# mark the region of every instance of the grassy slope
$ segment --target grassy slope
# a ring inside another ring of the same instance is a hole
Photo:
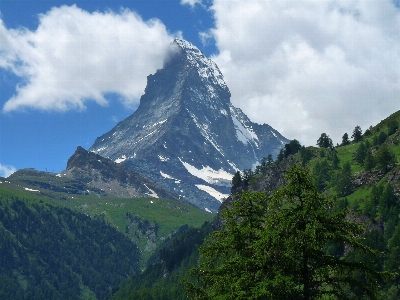
[[[172,200],[151,198],[133,198],[129,199],[106,195],[100,191],[82,191],[82,187],[77,182],[64,178],[59,178],[52,174],[43,172],[38,176],[33,176],[29,171],[21,177],[11,177],[7,179],[0,178],[0,193],[17,194],[26,199],[32,199],[32,201],[42,201],[53,205],[67,207],[73,210],[95,217],[104,218],[105,221],[126,235],[138,245],[142,252],[142,261],[141,265],[144,266],[147,259],[153,252],[158,245],[180,227],[186,224],[192,227],[200,227],[204,222],[212,219],[213,215],[206,213],[191,205]],[[137,224],[132,225],[130,221],[126,216],[127,213],[142,220],[151,224],[157,223],[158,230],[156,235],[143,231],[141,235]],[[40,192],[29,191],[25,189],[39,190]]]

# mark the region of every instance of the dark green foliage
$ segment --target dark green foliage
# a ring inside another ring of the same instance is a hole
[[[123,278],[138,272],[139,251],[136,246],[121,233],[112,227],[99,220],[95,220],[85,215],[74,212],[68,209],[34,204],[30,205],[15,196],[10,199],[2,198],[0,206],[0,274],[4,281],[0,286],[1,293],[9,295],[13,293],[17,296],[3,299],[77,299],[82,293],[82,287],[86,286],[93,291],[98,299],[105,299],[111,295],[111,288],[117,286]]]
[[[301,149],[302,148],[299,142],[295,139],[296,140],[293,140],[289,143],[284,145],[284,148],[280,150],[280,151],[277,157],[277,162],[281,162],[282,160],[290,155],[293,155],[299,152]]]
[[[362,132],[361,127],[357,125],[354,129],[351,138],[352,136],[353,141],[357,143],[357,142],[361,141],[362,137]]]
[[[317,145],[322,148],[333,148],[333,144],[332,141],[326,133],[322,133],[318,140],[317,141]]]
[[[278,156],[277,154],[277,160],[276,160],[278,163],[282,161],[285,157],[284,153],[284,149],[281,149],[279,152]]]
[[[313,155],[313,154],[312,150],[303,146],[300,150],[300,153],[302,161],[303,166],[304,166],[312,159]]]
[[[355,159],[358,163],[362,165],[366,156],[368,150],[364,142],[361,142],[358,147],[355,154]]]
[[[289,157],[287,156],[292,155],[298,153],[300,151],[301,147],[300,142],[295,139],[290,142],[290,143],[285,145],[285,148],[284,153],[285,157]]]
[[[390,271],[397,272],[399,271],[400,251],[400,224],[396,224],[398,225],[395,228],[394,233],[389,241],[388,248],[389,249],[388,253],[388,257],[385,263],[385,265],[386,269]],[[400,273],[396,275],[395,283],[398,287],[400,284]],[[400,296],[400,293],[397,293],[397,296]]]
[[[234,175],[232,181],[232,186],[235,187],[240,187],[242,184],[242,180],[241,176],[240,171],[237,171]]]
[[[212,225],[207,221],[202,227],[197,229],[186,226],[181,227],[173,236],[165,241],[150,259],[146,270],[141,274],[125,280],[114,293],[112,299],[116,300],[119,299],[168,299],[173,300],[188,299],[184,292],[183,283],[178,279],[189,271],[188,270],[196,265],[199,256],[197,245],[202,244],[204,238],[212,231]]]
[[[390,166],[392,166],[396,161],[395,155],[394,154],[387,144],[386,143],[382,145],[381,146],[376,155],[376,161],[378,165],[383,172],[387,172]]]
[[[260,162],[260,163],[261,164],[256,166],[255,174],[265,174],[269,166],[271,166],[273,163],[273,159],[271,154],[270,153],[267,157],[263,157]]]
[[[313,172],[314,178],[314,182],[319,192],[321,192],[326,189],[331,178],[331,167],[327,159],[326,158],[319,161],[317,161],[314,167]]]
[[[374,145],[377,146],[378,146],[384,143],[386,140],[388,136],[385,132],[381,131],[378,135],[374,137]]]
[[[362,229],[359,225],[346,221],[346,211],[331,212],[332,202],[318,194],[307,170],[294,166],[288,172],[286,177],[287,185],[278,190],[269,199],[263,193],[244,193],[234,202],[232,207],[224,211],[222,216],[224,228],[211,234],[201,248],[200,265],[190,272],[197,281],[186,283],[191,299],[359,299],[361,294],[371,299],[376,299],[378,285],[377,280],[382,275],[374,269],[374,264],[356,261],[342,257],[345,244],[362,255],[374,255],[373,251],[365,244],[360,236]]]
[[[365,215],[366,215],[371,218],[375,218],[377,214],[377,207],[379,202],[379,198],[383,191],[381,186],[373,186],[370,197],[366,200],[364,206],[364,210],[361,212]]]
[[[376,164],[375,160],[370,151],[367,151],[364,161],[364,170],[368,172],[369,172],[374,168]]]
[[[352,192],[353,188],[351,170],[351,166],[349,162],[348,162],[344,164],[337,181],[337,191],[340,197],[341,196],[346,196],[350,194]]]
[[[388,134],[389,136],[395,133],[399,128],[399,124],[397,120],[393,119],[388,122]]]
[[[254,174],[254,172],[250,169],[245,169],[244,171],[243,169],[242,182],[243,188],[247,189],[249,185],[250,180]]]
[[[382,219],[382,220],[387,221],[392,218],[396,220],[396,222],[398,218],[398,214],[400,213],[398,205],[398,198],[395,194],[392,186],[389,182],[389,184],[387,184],[381,195],[379,199],[379,212]]]
[[[201,246],[201,263],[198,268],[193,269],[191,273],[195,276],[201,277],[201,281],[205,289],[198,288],[189,282],[186,282],[190,292],[190,298],[208,299],[227,298],[231,297],[242,298],[249,297],[248,291],[250,286],[254,286],[256,273],[258,269],[254,269],[254,263],[250,263],[255,252],[253,245],[257,237],[256,229],[261,229],[261,219],[265,212],[265,194],[244,192],[232,203],[233,207],[222,211],[222,218],[225,229],[220,231],[216,231],[209,236],[205,245]],[[227,262],[221,265],[219,261]]]
[[[345,146],[349,144],[350,144],[349,136],[348,135],[346,131],[342,137],[342,141],[341,146]]]
[[[340,160],[338,156],[336,151],[334,151],[334,153],[332,155],[332,165],[333,169],[337,170],[339,167]]]
[[[372,126],[369,127],[369,128],[365,130],[364,135],[366,137],[368,137],[372,135],[371,129],[372,131]]]

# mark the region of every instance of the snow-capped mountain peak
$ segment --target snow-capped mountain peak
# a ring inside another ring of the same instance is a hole
[[[173,192],[183,199],[207,211],[217,212],[223,197],[230,193],[230,178],[236,171],[250,168],[269,154],[276,155],[288,140],[267,124],[261,125],[251,122],[243,112],[230,103],[230,92],[217,65],[192,44],[186,41],[176,39],[171,46],[175,49],[162,69],[149,76],[144,95],[140,98],[140,105],[134,113],[102,136],[98,138],[89,150],[123,165],[147,177]]]
[[[208,58],[195,46],[191,43],[187,41],[180,39],[175,39],[174,41],[186,54],[188,63],[189,63],[196,68],[199,75],[204,81],[209,83],[213,85],[218,85],[223,88],[229,90],[225,82],[222,74],[217,65],[212,60]]]

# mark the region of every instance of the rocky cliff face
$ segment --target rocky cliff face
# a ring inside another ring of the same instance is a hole
[[[186,201],[208,211],[216,212],[225,197],[229,195],[231,178],[235,171],[250,168],[268,154],[276,155],[288,140],[267,124],[261,125],[251,122],[245,114],[230,103],[230,92],[217,65],[202,54],[200,50],[188,42],[181,40],[175,40],[171,47],[170,55],[166,60],[163,68],[149,77],[145,93],[141,98],[139,107],[131,116],[119,123],[112,129],[97,139],[89,150],[123,165],[149,178],[173,192]]]
[[[70,178],[84,183],[90,186],[103,191],[108,194],[126,198],[151,196],[149,197],[159,197],[173,199],[179,199],[178,195],[173,193],[141,175],[131,170],[127,169],[124,165],[118,164],[108,159],[94,153],[87,151],[79,146],[76,151],[70,158],[67,163],[67,169],[57,176]]]

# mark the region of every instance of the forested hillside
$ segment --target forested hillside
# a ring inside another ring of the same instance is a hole
[[[326,133],[322,133],[316,142],[318,147],[302,147],[299,142],[295,140],[286,145],[274,162],[267,158],[263,159],[258,167],[254,170],[247,170],[236,174],[233,180],[233,190],[239,193],[243,191],[260,191],[269,194],[274,190],[285,185],[284,174],[293,165],[301,165],[311,171],[313,182],[318,192],[325,197],[332,200],[335,210],[347,210],[347,219],[363,225],[364,244],[379,252],[378,258],[373,261],[378,271],[398,272],[400,264],[399,240],[400,232],[399,216],[400,212],[400,184],[398,160],[400,156],[400,112],[397,112],[374,127],[369,128],[363,132],[359,125],[355,127],[351,135],[344,133],[341,143],[334,146],[332,141]],[[400,277],[397,273],[395,280],[381,282],[380,299],[396,299],[400,296],[398,285]],[[365,257],[359,254],[352,254],[343,248],[339,255],[346,256],[351,256],[358,261],[367,261],[372,258]],[[229,207],[229,200],[225,205]]]
[[[113,291],[123,280],[145,268],[147,260],[154,252],[156,248],[184,225],[198,227],[206,220],[210,220],[213,216],[190,205],[178,201],[156,198],[119,198],[87,185],[86,183],[31,169],[25,169],[17,172],[8,178],[0,178],[0,275],[2,279],[0,283],[0,299],[105,299],[111,296]]]
[[[205,222],[201,228],[192,228],[185,226],[181,227],[179,231],[161,245],[154,254],[148,261],[147,269],[141,274],[125,280],[119,287],[117,291],[112,298],[116,300],[127,299],[152,299],[156,300],[161,299],[188,299],[184,289],[182,280],[186,275],[190,268],[196,266],[199,256],[198,245],[202,244],[205,237],[213,231],[211,222]]]
[[[121,233],[100,219],[94,219],[90,217],[63,207],[57,207],[44,202],[25,198],[20,194],[11,195],[2,191],[0,206],[0,299],[68,299],[89,298],[106,299],[111,295],[112,289],[116,287],[122,279],[139,272],[139,263],[140,255],[138,247]]]
[[[334,145],[328,134],[324,133],[316,140],[316,147],[303,147],[296,139],[287,144],[274,161],[271,156],[265,157],[255,169],[236,173],[232,180],[232,196],[222,206],[222,225],[213,234],[211,246],[202,247],[203,262],[207,263],[207,256],[218,248],[223,253],[236,242],[241,245],[240,234],[249,234],[257,241],[251,248],[256,245],[262,249],[262,243],[254,235],[259,229],[251,227],[258,222],[242,227],[238,224],[250,216],[249,207],[240,216],[236,202],[240,204],[244,200],[240,195],[244,192],[257,195],[251,207],[261,213],[260,218],[264,224],[271,195],[275,200],[287,183],[285,172],[296,165],[309,170],[312,184],[319,195],[316,199],[327,199],[326,218],[345,218],[341,221],[360,233],[359,240],[352,240],[360,247],[359,251],[351,251],[350,241],[338,243],[334,234],[322,244],[321,257],[343,260],[363,266],[371,271],[368,275],[354,269],[344,273],[350,275],[337,287],[342,291],[336,295],[332,293],[329,299],[359,299],[364,296],[368,299],[399,299],[400,295],[398,286],[400,278],[398,273],[400,265],[400,226],[399,222],[400,206],[400,168],[397,163],[400,153],[400,111],[376,125],[363,131],[358,125],[349,133],[344,133],[341,143]],[[159,264],[152,267],[160,271],[144,277],[134,277],[135,285],[124,285],[125,292],[117,294],[119,299],[124,299],[122,295],[128,297],[127,288],[132,288],[131,297],[140,295],[139,299],[158,299],[154,293],[159,292],[167,286],[169,290],[182,288],[182,278],[180,282],[168,272],[162,273],[166,266]],[[251,286],[252,271],[242,272],[235,279],[227,264],[226,269],[220,269],[231,290],[240,286]],[[201,278],[205,273],[191,272],[197,276],[192,277],[187,274],[182,277],[191,278],[193,286],[189,285],[191,296],[201,298],[204,294],[196,293],[197,278]],[[227,235],[223,245],[212,244],[230,227],[234,233]],[[364,290],[354,282],[365,284],[371,280],[371,276],[376,276],[374,292],[372,283],[365,285],[370,291]],[[220,258],[215,266],[224,266],[224,257],[229,261],[234,255],[226,256],[215,256]],[[209,284],[218,280],[218,269],[211,271]],[[182,264],[182,269],[177,268],[174,274],[181,274],[188,269],[188,264]],[[259,282],[266,292],[269,280],[265,277]],[[305,299],[318,299],[322,296],[316,288],[314,296]],[[194,263],[195,257],[192,261],[193,270],[203,270]],[[284,281],[280,282],[270,278],[278,286],[285,285]],[[175,299],[170,294],[166,293],[163,299]],[[155,281],[149,280],[150,276],[157,277],[156,273],[160,277]],[[333,274],[327,271],[327,281]],[[325,290],[326,295],[336,287]],[[167,248],[163,251],[173,253],[172,249]],[[291,217],[284,217],[281,222],[287,221]],[[282,246],[280,255],[286,255]],[[293,247],[293,256],[299,250]],[[206,285],[206,290],[210,291],[211,285]],[[245,265],[236,265],[239,269]],[[226,219],[226,211],[230,217]],[[209,260],[207,269],[211,266]],[[301,285],[294,286],[295,290]],[[255,261],[251,259],[253,267]],[[236,250],[232,253],[241,253]],[[235,266],[234,261],[230,267]]]
[[[126,198],[108,194],[105,190],[94,187],[86,182],[72,179],[63,176],[31,169],[21,169],[6,179],[1,180],[0,191],[7,191],[12,194],[21,193],[32,199],[42,199],[54,205],[69,208],[74,211],[96,218],[101,219],[121,232],[137,245],[141,252],[140,265],[142,269],[146,265],[147,260],[161,242],[180,227],[186,224],[195,227],[199,227],[206,221],[212,219],[213,215],[200,210],[192,205],[175,200],[159,198],[144,197],[136,198]]]

